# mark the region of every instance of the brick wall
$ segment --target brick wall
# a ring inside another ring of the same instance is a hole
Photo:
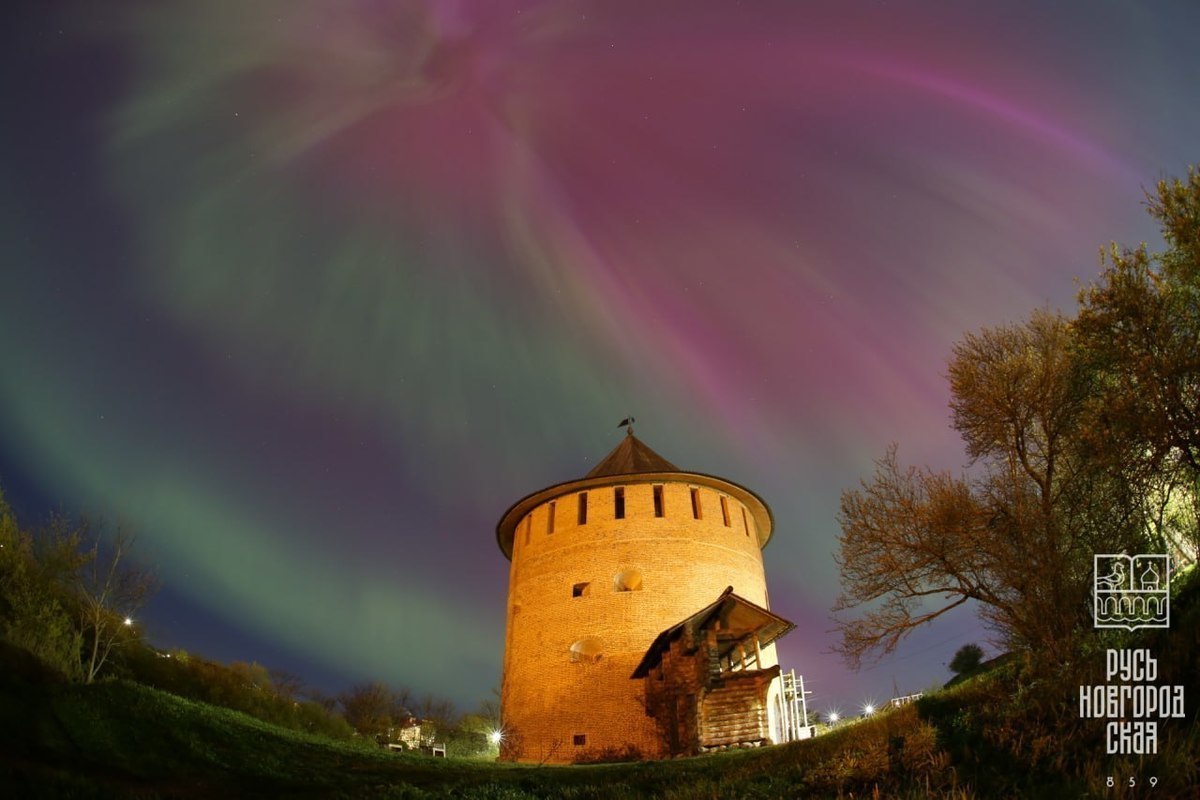
[[[768,606],[762,558],[754,518],[735,497],[682,475],[676,480],[645,482],[613,480],[610,485],[587,487],[586,522],[579,525],[579,492],[569,485],[554,499],[553,533],[549,526],[550,501],[539,504],[515,526],[511,567],[502,699],[506,758],[521,761],[571,762],[583,754],[634,747],[650,758],[664,756],[666,748],[653,720],[645,714],[642,682],[629,679],[657,634],[714,601],[727,586],[753,603]],[[639,591],[616,591],[615,578],[620,574],[642,580]],[[624,520],[615,517],[614,488],[624,488]],[[664,516],[655,516],[654,485],[662,486]],[[773,645],[763,650],[763,666],[777,664]],[[693,517],[692,490],[696,490],[701,518]],[[572,654],[572,645],[583,641],[582,653]]]

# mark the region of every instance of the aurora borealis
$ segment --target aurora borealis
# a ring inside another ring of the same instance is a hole
[[[1044,3],[574,2],[313,0],[24,3],[5,30],[0,297],[0,485],[26,519],[60,505],[129,522],[166,587],[144,620],[152,642],[289,669],[330,688],[375,678],[473,705],[500,682],[507,563],[494,543],[494,523],[511,502],[535,489],[582,475],[620,440],[616,422],[633,413],[641,439],[682,468],[725,476],[757,491],[774,509],[777,531],[765,555],[773,608],[799,625],[779,646],[783,666],[805,674],[818,709],[925,689],[961,643],[985,640],[970,614],[936,623],[875,669],[851,674],[829,653],[838,493],[857,484],[893,440],[904,462],[959,469],[966,458],[949,424],[943,366],[962,332],[1021,318],[1040,305],[1072,309],[1078,280],[1095,276],[1099,246],[1155,239],[1141,204],[1143,188],[1200,160],[1196,3]]]

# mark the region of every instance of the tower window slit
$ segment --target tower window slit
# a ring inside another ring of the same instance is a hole
[[[581,526],[587,524],[587,492],[581,492],[578,496],[578,515],[577,524]]]
[[[693,518],[698,520],[702,518],[701,504],[699,491],[696,487],[690,490]]]
[[[750,533],[747,514],[746,510],[743,506],[742,513],[742,517],[744,530],[747,537],[749,537]]]
[[[623,487],[618,487],[614,489],[614,519],[625,519],[625,496]]]
[[[549,501],[548,508],[547,527],[546,531],[548,535],[554,533],[555,527],[555,521],[556,501]]]
[[[532,513],[526,517],[524,527],[524,545],[529,546],[530,541],[532,522]]]
[[[731,527],[728,499],[723,494],[720,498],[720,502],[724,527]]]
[[[663,517],[665,513],[664,509],[663,486],[661,485],[655,485],[653,488],[653,493],[654,513],[655,517]]]

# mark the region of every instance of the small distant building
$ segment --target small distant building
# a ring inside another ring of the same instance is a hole
[[[418,750],[424,747],[432,747],[436,733],[434,726],[427,720],[419,720],[411,717],[404,720],[395,732],[395,740],[409,750]]]

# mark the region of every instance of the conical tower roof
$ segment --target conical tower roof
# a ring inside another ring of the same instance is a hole
[[[658,454],[639,439],[630,431],[618,445],[595,467],[587,473],[584,479],[642,473],[665,472],[680,472],[679,468]]]
[[[725,478],[681,469],[658,454],[629,431],[622,441],[584,477],[550,486],[527,495],[510,506],[498,523],[496,529],[498,545],[507,558],[511,559],[516,526],[523,516],[542,503],[566,494],[611,486],[620,486],[627,482],[682,481],[706,486],[734,497],[744,504],[753,516],[760,548],[765,546],[773,531],[773,515],[768,505],[754,492]]]

